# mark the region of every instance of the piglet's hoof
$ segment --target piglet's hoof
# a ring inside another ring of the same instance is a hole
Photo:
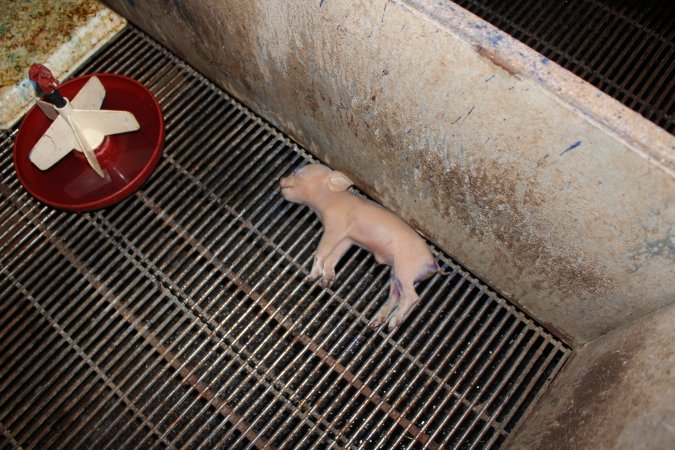
[[[371,321],[371,325],[376,328],[380,327],[384,323],[388,320],[391,314],[392,310],[392,306],[386,302],[377,312]]]
[[[318,279],[318,278],[322,276],[321,270],[313,267],[312,271],[308,274],[307,279],[310,281],[314,281]]]
[[[328,278],[319,274],[320,275],[315,275],[311,273],[305,277],[304,281],[307,283],[312,284],[318,280],[319,279],[321,279],[321,284],[322,288],[327,289],[332,284],[333,280],[333,278]]]
[[[404,312],[400,309],[402,308],[397,308],[391,316],[391,317],[388,324],[388,331],[391,332],[395,330],[400,324],[404,322],[407,315],[403,315],[400,313]]]
[[[333,282],[335,278],[335,271],[333,270],[325,270],[325,272],[322,276],[323,280],[322,281],[322,285],[324,288],[328,288]]]
[[[303,281],[308,284],[312,284],[319,278],[317,277],[316,277],[311,274],[310,274],[306,276]]]

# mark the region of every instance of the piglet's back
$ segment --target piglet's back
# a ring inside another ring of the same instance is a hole
[[[349,219],[349,234],[356,243],[378,255],[386,264],[391,264],[399,257],[415,257],[434,258],[424,240],[407,224],[397,216],[374,202],[349,194],[353,202],[353,206],[350,210],[350,215],[354,217]]]

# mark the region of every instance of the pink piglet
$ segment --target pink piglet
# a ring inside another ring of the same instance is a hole
[[[355,244],[373,253],[377,263],[393,266],[388,299],[373,317],[372,324],[378,326],[388,320],[389,330],[393,330],[402,323],[411,309],[420,300],[413,284],[429,277],[439,270],[439,266],[425,241],[408,225],[395,215],[377,204],[346,191],[353,183],[346,175],[320,164],[311,164],[303,167],[289,176],[280,179],[281,193],[286,200],[307,205],[318,215],[325,228],[317,250],[309,277],[312,281],[322,276],[324,288],[328,286],[335,278],[335,266],[348,249]]]

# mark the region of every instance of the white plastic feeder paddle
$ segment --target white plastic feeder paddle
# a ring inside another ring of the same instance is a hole
[[[101,110],[101,106],[106,94],[105,88],[95,75],[90,78],[71,101],[61,96],[56,89],[58,83],[44,66],[34,64],[31,68],[31,77],[48,95],[44,97],[50,101],[38,100],[37,104],[47,117],[54,121],[29,153],[29,160],[41,170],[48,170],[74,149],[83,153],[91,168],[101,177],[105,178],[105,172],[101,167],[94,151],[103,141],[104,136],[140,130],[139,123],[131,112],[125,111]]]

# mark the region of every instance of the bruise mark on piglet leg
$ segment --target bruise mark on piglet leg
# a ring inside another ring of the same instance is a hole
[[[418,274],[413,281],[416,283],[425,280],[432,276],[439,271],[442,274],[447,275],[442,270],[439,265],[435,262],[425,265],[424,267]]]
[[[403,323],[419,300],[419,296],[416,291],[415,286],[416,283],[427,279],[438,272],[442,273],[440,268],[436,261],[431,262],[420,262],[416,265],[407,266],[407,270],[401,270],[400,277],[396,275],[395,280],[400,297],[396,310],[389,320],[389,330],[391,331]]]

